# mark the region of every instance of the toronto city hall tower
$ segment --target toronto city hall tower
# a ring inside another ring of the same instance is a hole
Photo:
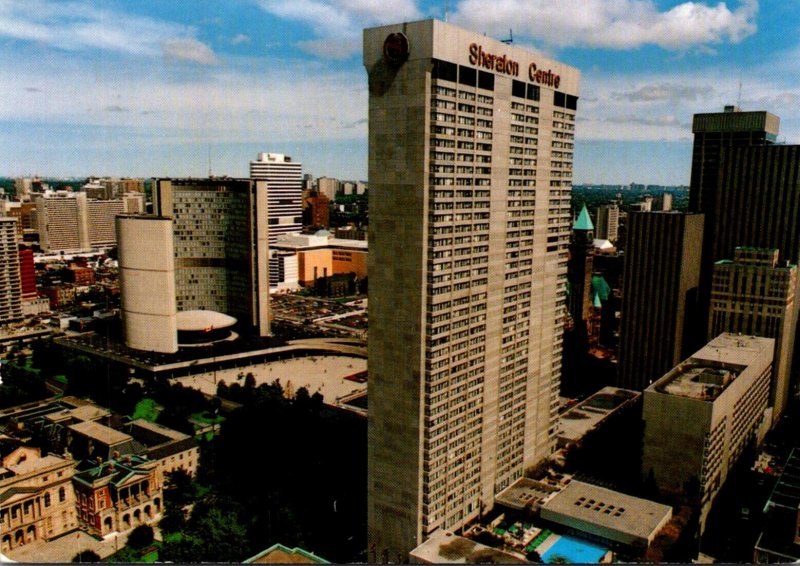
[[[364,32],[364,62],[369,80],[370,335],[369,340],[369,560],[402,559],[437,529],[455,530],[492,507],[495,495],[552,452],[557,414],[570,224],[570,199],[579,71],[535,53],[442,22],[430,20],[369,29]]]

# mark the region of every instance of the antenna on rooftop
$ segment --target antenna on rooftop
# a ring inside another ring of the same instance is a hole
[[[211,156],[211,145],[209,142],[208,147],[208,177],[210,178],[212,177]]]
[[[741,108],[742,85],[742,71],[740,68],[740,74],[738,88],[737,104],[737,108]]]
[[[513,32],[511,28],[509,30],[509,38],[501,40],[502,43],[509,44],[513,44]]]

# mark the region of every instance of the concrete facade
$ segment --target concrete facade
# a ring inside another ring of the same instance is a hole
[[[564,489],[545,503],[541,510],[541,518],[606,540],[611,542],[642,549],[647,548],[653,541],[658,533],[672,517],[672,507],[576,480],[572,480]]]
[[[775,338],[774,369],[770,392],[770,404],[773,408],[773,422],[776,422],[785,409],[791,395],[792,355],[794,345],[799,305],[796,300],[797,280],[797,265],[778,265],[779,250],[773,249],[739,247],[735,251],[733,260],[719,260],[714,266],[708,339],[724,332],[731,332]]]
[[[153,179],[153,203],[155,215],[172,217],[177,310],[214,310],[236,317],[242,325],[264,337],[270,333],[268,266],[268,198],[266,181],[212,177],[207,179]]]
[[[702,238],[705,217],[701,214],[689,214],[666,212],[638,212],[629,214],[626,251],[624,263],[619,348],[618,387],[641,391],[692,352],[696,342],[704,343],[704,328],[697,328],[697,291],[700,281],[701,252],[697,244]]]
[[[700,523],[702,528],[712,502],[725,481],[729,471],[746,447],[763,439],[769,420],[768,406],[770,382],[773,367],[774,339],[723,333],[647,388],[644,392],[643,417],[645,425],[642,472],[645,479],[651,476],[659,490],[697,497],[701,511]]]
[[[0,218],[0,325],[12,321],[22,319],[22,288],[20,258],[16,235],[17,220],[12,218]],[[35,291],[35,274],[34,276],[34,293]]]
[[[173,353],[178,350],[177,335],[175,272],[175,262],[171,219],[153,216],[123,216],[116,219],[119,242],[119,271],[122,321],[126,345],[139,350]]]
[[[364,64],[369,78],[369,140],[370,278],[368,514],[369,544],[379,555],[405,556],[438,529],[456,530],[494,506],[494,496],[554,450],[570,224],[571,176],[579,71],[530,52],[442,22],[430,20],[369,29],[364,32]]]
[[[79,527],[75,506],[76,502],[71,480],[74,472],[75,461],[51,455],[41,457],[39,449],[22,446],[4,455],[0,464],[0,550],[5,552],[38,540],[48,540],[62,535]]]

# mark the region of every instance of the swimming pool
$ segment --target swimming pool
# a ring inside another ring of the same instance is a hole
[[[585,564],[589,564],[598,563],[606,553],[607,549],[591,543],[569,536],[562,536],[541,555],[543,563],[550,563],[567,561],[568,563]]]

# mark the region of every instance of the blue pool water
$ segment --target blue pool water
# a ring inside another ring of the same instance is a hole
[[[591,543],[569,536],[561,536],[541,557],[544,563],[550,563],[557,556],[564,558],[570,563],[581,564],[589,564],[598,563],[601,558],[606,554],[607,549]]]

